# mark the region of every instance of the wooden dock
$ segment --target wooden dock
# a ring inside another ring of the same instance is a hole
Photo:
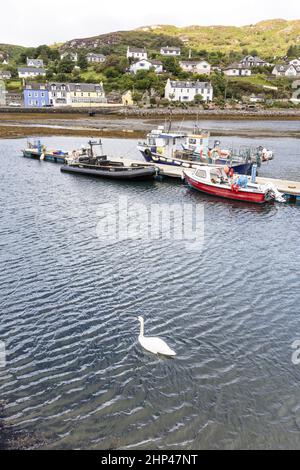
[[[280,179],[269,178],[261,177],[257,177],[255,181],[259,184],[266,184],[271,183],[275,185],[277,187],[278,191],[284,194],[289,202],[300,202],[300,182],[293,181]]]

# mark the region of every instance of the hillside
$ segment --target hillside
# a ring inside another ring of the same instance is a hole
[[[216,51],[225,53],[234,52],[241,52],[247,49],[249,52],[255,50],[264,57],[276,57],[285,55],[289,46],[300,44],[300,20],[289,20],[275,19],[261,22],[256,24],[239,27],[231,26],[190,26],[181,28],[170,25],[145,26],[132,31],[120,31],[88,38],[74,39],[65,43],[61,49],[73,48],[96,49],[103,51],[103,53],[112,51],[119,52],[127,45],[137,46],[145,46],[153,50],[164,44],[185,46],[199,51],[204,50],[209,52]]]
[[[10,56],[8,57],[14,58],[18,56],[24,49],[25,51],[25,47],[20,46],[16,45],[2,44],[0,42],[0,58],[5,57],[8,55]]]

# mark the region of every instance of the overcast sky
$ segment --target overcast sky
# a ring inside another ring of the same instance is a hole
[[[300,0],[211,0],[207,1],[191,0],[185,2],[174,0],[111,0],[52,0],[45,2],[41,0],[11,0],[2,3],[0,13],[0,43],[6,43],[30,46],[60,42],[76,38],[92,36],[112,31],[132,29],[140,26],[156,24],[173,24],[179,26],[196,25],[246,25],[266,19],[280,18],[289,19],[300,19]]]

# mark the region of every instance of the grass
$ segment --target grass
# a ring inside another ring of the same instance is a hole
[[[13,80],[8,80],[6,83],[6,88],[8,91],[12,91],[21,92],[23,88],[22,87],[22,81],[18,79],[11,79]]]

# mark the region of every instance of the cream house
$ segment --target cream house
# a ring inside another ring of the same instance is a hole
[[[92,107],[100,106],[107,103],[104,90],[102,82],[98,84],[78,83],[68,83],[68,98],[69,102],[72,107],[85,107],[94,106]]]
[[[211,67],[209,63],[207,61],[203,60],[187,60],[185,61],[180,61],[179,64],[182,70],[186,72],[192,73],[205,74],[209,75],[211,71]]]
[[[132,106],[134,104],[132,94],[133,93],[129,90],[122,95],[122,104],[125,106]]]

